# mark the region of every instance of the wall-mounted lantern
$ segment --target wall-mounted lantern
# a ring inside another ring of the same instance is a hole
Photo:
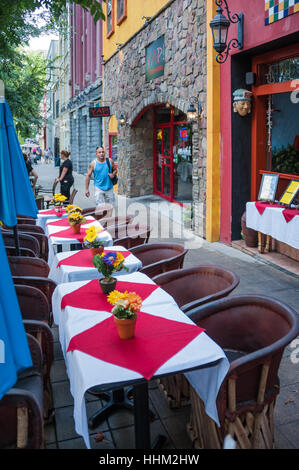
[[[215,0],[215,4],[217,5],[217,13],[215,17],[210,21],[210,26],[212,31],[213,39],[213,46],[217,53],[216,60],[219,63],[224,63],[228,56],[229,52],[231,48],[243,49],[243,31],[244,17],[243,13],[235,14],[237,13],[231,14],[226,0]],[[231,23],[238,23],[238,38],[231,39],[227,45],[227,40],[228,30]],[[222,6],[226,8],[228,19],[223,14],[223,10]]]
[[[192,102],[190,102],[187,112],[187,121],[190,123],[192,123],[202,119],[202,115],[203,111],[202,110],[202,105],[197,101],[196,100],[197,105],[198,105],[196,110],[196,108]]]
[[[124,126],[126,123],[126,119],[123,114],[119,117],[119,122],[121,126]]]

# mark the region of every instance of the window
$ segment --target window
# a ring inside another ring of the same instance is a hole
[[[107,12],[106,16],[107,28],[107,38],[109,38],[114,32],[114,0],[107,0]]]
[[[127,14],[127,0],[117,0],[117,25],[120,25],[125,18],[126,20]]]

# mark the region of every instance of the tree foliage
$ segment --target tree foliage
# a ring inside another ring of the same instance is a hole
[[[46,83],[46,60],[41,54],[32,52],[27,52],[18,49],[10,52],[10,58],[0,59],[0,77],[3,81],[5,86],[5,97],[10,107],[18,135],[23,138],[34,137],[42,124],[42,120],[40,114],[39,106],[44,94]]]
[[[0,58],[8,55],[12,47],[28,44],[31,37],[37,37],[43,32],[53,30],[59,21],[59,19],[66,7],[67,3],[74,3],[80,5],[84,10],[89,10],[96,23],[100,19],[105,19],[102,8],[102,0],[73,0],[69,2],[66,0],[0,0]],[[40,24],[42,19],[42,27]]]

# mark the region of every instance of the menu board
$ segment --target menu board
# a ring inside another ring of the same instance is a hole
[[[258,198],[258,200],[265,201],[274,201],[277,188],[277,187],[279,176],[278,174],[263,174],[259,193]]]
[[[281,198],[279,201],[279,202],[283,204],[290,205],[296,196],[299,190],[299,181],[293,180],[292,180],[286,189]]]

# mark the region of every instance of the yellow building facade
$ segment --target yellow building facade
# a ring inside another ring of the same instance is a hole
[[[187,5],[181,0],[133,0],[107,0],[104,9],[106,20],[103,29],[104,84],[103,91],[103,104],[110,106],[112,116],[104,121],[103,142],[111,157],[112,140],[117,143],[119,174],[118,192],[131,198],[155,193],[171,202],[176,202],[187,208],[192,204],[193,218],[193,228],[196,234],[210,241],[219,240],[220,213],[220,67],[216,62],[209,22],[216,13],[215,1],[191,0]],[[164,51],[163,74],[149,81],[147,74],[147,51],[150,45],[163,40]],[[201,118],[191,126],[187,121],[187,113],[190,103],[201,109]],[[158,136],[164,135],[163,142],[169,137],[165,129],[169,129],[171,153],[156,151],[160,144]],[[187,143],[176,136],[188,134],[190,128],[192,136]],[[170,107],[169,120],[163,121],[162,114]],[[120,117],[124,117],[125,125],[120,125]],[[193,155],[188,154],[190,146]]]

